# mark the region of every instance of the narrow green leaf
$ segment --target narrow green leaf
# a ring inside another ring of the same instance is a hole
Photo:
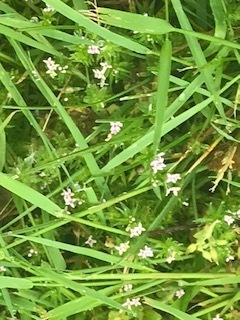
[[[0,276],[0,286],[1,290],[3,288],[23,289],[30,289],[33,287],[33,283],[30,280],[18,278],[5,276]]]
[[[191,315],[186,314],[186,313],[172,307],[164,303],[162,303],[156,300],[152,299],[146,297],[144,300],[145,303],[150,306],[157,309],[172,315],[176,317],[177,319],[182,320],[201,320]]]
[[[167,106],[168,98],[168,92],[170,79],[171,69],[171,65],[172,47],[171,43],[167,38],[161,50],[158,77],[158,81],[156,99],[156,116],[154,129],[153,150],[155,155],[157,152],[159,143],[161,138],[162,128],[164,122],[165,114],[165,110]]]
[[[174,31],[175,29],[171,24],[164,20],[133,13],[111,9],[105,8],[98,8],[97,10],[100,14],[100,18],[104,23],[108,24],[122,28],[148,34],[165,34]]]
[[[45,196],[41,194],[35,190],[22,183],[19,181],[15,180],[7,175],[1,172],[0,173],[0,185],[6,189],[22,198],[38,207],[47,212],[55,216],[56,216],[57,213],[62,211],[62,209]]]

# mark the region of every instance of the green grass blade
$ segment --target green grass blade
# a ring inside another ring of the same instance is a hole
[[[1,127],[0,132],[0,171],[2,171],[5,163],[6,157],[6,139],[5,132],[3,126],[0,119],[0,129]]]
[[[27,36],[26,36],[19,32],[15,31],[8,27],[1,25],[0,29],[0,33],[6,36],[7,38],[14,39],[27,45],[49,53],[56,56],[62,55],[59,52],[52,47],[48,46],[44,43],[39,43],[39,42],[34,40]]]
[[[33,283],[30,280],[13,277],[4,276],[0,276],[0,287],[1,289],[5,288],[20,289],[30,289],[33,287]]]
[[[154,128],[153,150],[155,155],[157,153],[158,147],[161,137],[163,122],[164,124],[165,111],[168,101],[168,96],[169,82],[171,71],[172,44],[167,38],[161,50],[158,77],[158,81],[156,99],[156,116]]]
[[[162,303],[157,300],[151,299],[146,297],[144,300],[145,303],[150,306],[154,308],[162,311],[172,315],[178,319],[181,320],[202,320],[199,318],[197,318],[191,315],[189,315],[183,312],[168,305],[164,303]]]
[[[6,89],[9,93],[18,106],[22,106],[27,107],[27,106],[19,91],[17,89],[15,85],[10,77],[9,73],[3,68],[2,64],[0,64],[0,81],[2,82]],[[39,136],[42,140],[46,149],[51,157],[52,157],[52,155],[49,141],[43,133],[39,125],[34,117],[31,112],[28,108],[23,108],[22,111],[23,113],[36,131]]]
[[[123,307],[119,303],[108,297],[99,291],[89,288],[79,283],[68,279],[65,275],[59,274],[50,270],[51,269],[43,268],[39,268],[38,271],[40,273],[48,279],[59,284],[63,287],[66,287],[78,292],[82,295],[87,296],[94,299],[96,301],[100,301],[102,304],[107,305],[113,308],[118,309],[123,309]]]
[[[42,0],[44,2],[52,7],[64,16],[78,24],[80,26],[85,28],[89,31],[109,41],[133,51],[143,54],[150,53],[150,50],[146,47],[135,42],[127,38],[114,33],[106,29],[95,23],[77,11],[73,9],[69,6],[59,0]]]
[[[164,20],[156,18],[148,17],[137,14],[125,12],[117,10],[102,8],[98,8],[98,12],[101,20],[103,18],[103,22],[107,24],[134,31],[151,34],[163,34],[167,33],[174,32],[180,33],[188,35],[220,45],[228,46],[228,47],[236,49],[240,49],[240,44],[233,42],[220,38],[208,35],[203,33],[192,31],[187,28],[183,29],[174,28]],[[148,20],[145,20],[145,18],[152,19],[150,24],[154,26],[154,29],[151,29],[151,33],[148,29]],[[138,26],[135,22],[134,28],[131,23],[131,19],[138,22]],[[100,13],[107,12],[108,16]],[[163,28],[158,29],[160,24]],[[126,20],[130,18],[130,21]]]
[[[162,19],[158,19],[151,17],[143,15],[116,10],[112,9],[104,8],[98,8],[96,12],[100,13],[100,18],[104,24],[108,24],[122,28],[143,33],[152,34],[165,34],[171,32],[175,30],[171,24],[166,21]]]
[[[226,35],[227,29],[226,19],[227,17],[227,12],[225,11],[225,7],[223,3],[223,0],[210,0],[210,3],[212,10],[215,22],[215,29],[214,36],[220,38],[224,39]]]
[[[222,103],[219,97],[219,93],[216,91],[214,78],[212,77],[213,67],[208,65],[203,52],[199,43],[195,37],[185,34],[186,39],[196,64],[199,70],[203,75],[206,85],[211,94],[215,96],[213,101],[221,117],[225,120],[225,115]],[[182,29],[188,30],[192,31],[192,28],[185,13],[184,12],[180,0],[172,0],[173,7],[175,11]]]
[[[24,184],[16,180],[1,172],[0,173],[0,185],[6,189],[22,198],[38,207],[52,215],[56,216],[56,212],[57,213],[63,210],[62,209],[45,196]]]
[[[141,138],[135,142],[129,147],[117,155],[106,164],[101,170],[103,173],[107,173],[119,165],[131,158],[138,153],[148,146],[153,143],[154,133],[153,129],[152,129]],[[189,110],[184,112],[175,118],[163,124],[161,136],[163,136],[175,128],[189,119],[194,115],[206,107],[214,99],[211,97],[198,104]]]

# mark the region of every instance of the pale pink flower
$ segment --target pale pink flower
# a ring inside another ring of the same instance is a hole
[[[235,219],[234,221],[234,218],[228,215],[225,215],[223,219],[229,226],[234,223]]]
[[[110,122],[110,132],[105,140],[105,141],[109,141],[112,137],[114,135],[118,134],[121,130],[122,126],[123,128],[123,123],[119,121],[115,121],[117,122]]]
[[[98,46],[94,45],[90,45],[89,47],[88,45],[88,50],[86,51],[90,54],[100,54],[100,48]]]
[[[159,171],[163,170],[166,165],[164,163],[164,158],[162,156],[166,153],[162,152],[158,154],[155,158],[150,164],[150,166],[151,166],[154,173],[155,174]]]
[[[140,249],[140,253],[139,251],[138,256],[144,258],[144,259],[148,257],[153,257],[154,254],[153,253],[152,249],[149,247],[145,245],[144,249]]]
[[[64,200],[66,206],[71,206],[69,207],[75,208],[76,204],[79,200],[75,198],[73,198],[74,194],[70,188],[67,188],[67,190],[62,190],[64,191],[60,194],[63,196]]]

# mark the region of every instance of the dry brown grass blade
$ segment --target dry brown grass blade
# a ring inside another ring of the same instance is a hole
[[[237,149],[237,145],[235,144],[233,144],[229,149],[225,157],[223,158],[222,163],[223,165],[218,172],[216,180],[215,179],[213,187],[209,189],[212,192],[214,192],[219,183],[222,179],[223,178],[225,173],[228,169],[232,169],[232,166],[234,162],[233,158],[235,154]]]

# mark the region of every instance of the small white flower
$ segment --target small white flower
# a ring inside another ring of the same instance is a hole
[[[30,22],[33,23],[38,23],[39,21],[38,17],[34,16],[32,18],[31,16]]]
[[[66,65],[62,67],[60,66],[59,65],[58,70],[62,73],[66,73],[68,68],[68,65]]]
[[[43,10],[43,12],[53,12],[54,10],[54,8],[53,8],[47,4],[46,5],[46,6]]]
[[[222,319],[218,313],[212,320],[223,320],[223,317]]]
[[[88,48],[87,52],[90,54],[100,54],[100,50],[98,46],[94,45],[90,45],[92,46],[88,46]]]
[[[229,255],[226,259],[225,261],[227,262],[232,261],[235,259],[232,255]]]
[[[123,128],[123,123],[119,121],[115,121],[117,122],[110,122],[110,132],[105,140],[105,141],[109,141],[112,137],[114,135],[118,134],[121,130],[122,126]]]
[[[80,199],[73,198],[74,194],[70,188],[67,188],[67,190],[62,190],[64,191],[60,194],[63,196],[64,200],[66,206],[71,206],[69,207],[75,208],[76,204],[79,200]]]
[[[47,65],[45,66],[49,69],[46,72],[46,74],[48,74],[53,78],[57,76],[56,70],[58,70],[59,64],[56,64],[54,60],[53,61],[51,57],[50,57],[47,59],[42,61]]]
[[[228,215],[225,215],[223,219],[229,226],[234,223],[235,219],[234,221],[234,218]]]
[[[181,175],[177,173],[175,174],[173,174],[167,173],[167,178],[166,183],[175,183],[179,180],[181,180]]]
[[[134,227],[135,228],[130,229],[130,238],[136,237],[141,235],[142,231],[143,232],[147,230],[143,227],[141,221],[140,223],[139,221],[138,226]]]
[[[240,210],[237,211],[232,213],[233,215],[239,219],[240,219]]]
[[[131,291],[133,287],[133,285],[131,284],[127,284],[123,286],[123,290],[127,292],[127,291]]]
[[[136,307],[141,305],[140,298],[133,298],[131,302],[133,306],[135,306]]]
[[[166,260],[168,264],[170,264],[175,260],[176,252],[172,251],[174,252],[170,252],[170,253]]]
[[[155,174],[159,171],[163,170],[166,165],[164,163],[164,158],[162,156],[166,153],[162,152],[158,154],[155,158],[150,164],[150,166],[151,166],[154,173]]]
[[[122,306],[128,308],[126,309],[131,310],[132,304],[131,299],[127,298],[126,302],[122,304]]]
[[[115,248],[118,252],[120,256],[121,255],[125,252],[130,248],[129,243],[129,241],[125,242],[127,243],[120,243],[120,244],[119,246],[115,246]]]
[[[140,249],[140,252],[138,254],[139,257],[145,258],[149,257],[153,257],[154,254],[153,253],[152,249],[149,247],[145,245],[144,249]]]
[[[88,239],[87,240],[86,242],[85,240],[85,244],[87,244],[91,247],[93,247],[94,244],[98,242],[92,238],[94,237],[91,235],[90,235]]]
[[[182,289],[178,289],[175,293],[175,295],[178,299],[182,297],[185,293],[186,292]]]
[[[180,191],[181,188],[179,187],[170,187],[172,188],[167,188],[166,192],[166,196],[168,196],[171,192],[175,195],[173,196],[177,196],[179,191]]]
[[[76,203],[78,200],[74,198],[65,198],[67,199],[63,199],[65,200],[65,205],[67,206],[71,206],[69,207],[75,208],[76,207]]]
[[[112,67],[112,66],[105,62],[100,62],[101,68],[102,66],[102,71],[105,73],[107,69],[111,69]]]
[[[0,272],[2,272],[6,271],[6,268],[4,266],[0,266]]]
[[[113,135],[115,135],[120,132],[122,127],[123,127],[123,123],[119,121],[115,121],[117,122],[110,122],[110,133]]]
[[[33,255],[37,255],[38,253],[38,251],[33,249],[30,249],[28,255],[28,257],[32,257]]]
[[[72,198],[70,197],[74,196],[74,194],[70,188],[65,189],[67,190],[62,190],[64,191],[60,194],[65,198],[63,199],[68,198]]]
[[[140,298],[133,298],[132,300],[128,298],[127,298],[126,302],[122,304],[123,307],[127,307],[129,311],[130,309],[131,311],[131,307],[133,306],[138,307],[136,306],[141,306]]]
[[[104,79],[102,78],[106,79],[104,75],[101,70],[97,69],[93,69],[94,77],[97,79]]]

